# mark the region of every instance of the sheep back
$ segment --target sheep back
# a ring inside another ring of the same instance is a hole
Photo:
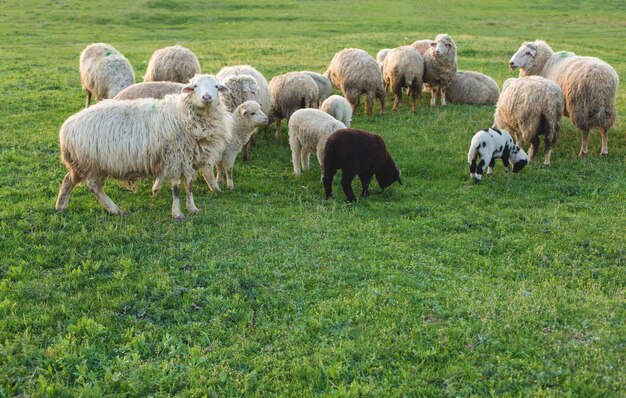
[[[116,95],[113,99],[118,100],[128,100],[142,98],[149,98],[162,99],[167,95],[180,93],[184,85],[181,83],[162,81],[158,82],[149,82],[137,83],[127,87]]]
[[[272,107],[272,100],[267,79],[256,69],[249,65],[237,65],[233,66],[223,67],[216,76],[218,80],[223,81],[229,77],[244,74],[252,76],[256,81],[258,88],[257,97],[258,95],[258,101],[261,106],[262,111],[267,115],[270,115]]]
[[[313,78],[302,72],[288,72],[288,73],[276,76],[269,82],[269,87],[273,103],[272,116],[275,120],[284,118],[289,119],[294,112],[299,109],[314,107],[317,101],[318,93],[318,87]]]
[[[105,99],[112,98],[125,88],[133,84],[135,79],[133,70],[128,60],[111,45],[103,43],[95,43],[88,46],[81,52],[79,64],[80,64],[80,77],[82,86],[84,90],[89,92],[97,99]]]
[[[335,131],[346,127],[344,124],[325,112],[317,109],[301,109],[293,113],[288,123],[289,129],[289,137],[290,141],[294,139],[300,143],[301,147],[309,151],[316,151],[321,148],[320,154],[323,150],[327,137]]]
[[[144,78],[144,82],[155,81],[169,81],[173,82],[186,83],[197,74],[199,74],[201,69],[199,62],[195,54],[187,48],[176,44],[175,46],[165,47],[154,52],[149,62]]]
[[[415,86],[420,93],[421,89],[424,69],[424,64],[422,56],[411,46],[403,46],[393,49],[387,56],[383,64],[383,78],[385,83],[392,88],[392,92],[397,87],[410,87]]]
[[[238,106],[247,101],[254,101],[259,102],[258,92],[259,88],[255,79],[251,75],[243,74],[234,76],[230,76],[221,82],[229,89],[229,93],[223,97],[224,104],[229,112],[233,112]]]
[[[352,118],[352,109],[348,101],[343,97],[339,95],[332,95],[323,102],[319,109],[327,113],[343,123],[346,127],[350,127],[350,125]]]
[[[318,95],[317,106],[320,106],[322,102],[326,100],[332,93],[332,85],[329,79],[321,74],[315,72],[307,71],[301,71],[311,77],[314,80],[318,87]]]
[[[447,99],[454,103],[481,105],[494,105],[497,103],[500,91],[495,80],[488,76],[478,72],[470,71],[466,72],[457,72],[455,78],[447,89],[446,94]]]

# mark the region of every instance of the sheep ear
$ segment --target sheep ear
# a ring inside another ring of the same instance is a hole
[[[431,43],[430,44],[431,47],[436,47],[437,46],[437,42],[433,42]]]
[[[194,85],[190,83],[190,84],[183,86],[181,90],[182,93],[189,93],[194,91]]]
[[[245,115],[248,111],[245,107],[241,107],[240,112],[240,113],[242,116]]]
[[[231,92],[230,91],[228,87],[224,85],[220,84],[218,87],[218,91],[223,94],[227,94]]]

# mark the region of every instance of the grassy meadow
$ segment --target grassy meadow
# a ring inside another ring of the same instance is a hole
[[[474,396],[623,396],[626,392],[626,302],[626,89],[626,5],[623,0],[537,1],[263,1],[148,0],[144,1],[0,0],[0,396]],[[412,115],[406,96],[399,111],[392,113],[390,94],[386,116],[363,116],[363,100],[352,126],[381,134],[402,171],[403,186],[395,184],[381,193],[374,181],[370,198],[347,205],[336,175],[333,200],[324,200],[317,162],[299,178],[294,178],[285,126],[281,143],[261,133],[247,163],[235,163],[235,191],[212,195],[200,177],[194,187],[200,213],[180,223],[170,219],[171,195],[166,187],[157,198],[150,195],[151,181],[139,181],[137,194],[107,182],[107,194],[130,215],[112,218],[82,184],[73,191],[68,211],[58,215],[53,208],[65,167],[60,162],[57,131],[65,119],[85,106],[77,68],[81,49],[93,42],[109,42],[129,59],[140,82],[153,50],[178,43],[196,52],[205,73],[216,73],[223,66],[248,62],[268,77],[294,70],[324,71],[334,53],[346,47],[359,47],[374,55],[379,49],[403,45],[446,31],[457,42],[459,69],[485,72],[500,83],[513,76],[506,63],[524,40],[545,39],[553,49],[600,57],[611,64],[622,78],[617,100],[619,120],[609,134],[609,158],[600,158],[600,133],[591,133],[589,157],[579,159],[580,133],[566,119],[549,168],[542,166],[543,144],[537,161],[515,175],[507,175],[499,162],[494,175],[476,187],[469,178],[466,154],[473,133],[492,124],[494,107],[458,105],[430,108],[425,94]]]

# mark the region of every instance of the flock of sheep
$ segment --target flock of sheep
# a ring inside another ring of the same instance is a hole
[[[137,178],[154,178],[153,193],[158,193],[164,180],[172,184],[172,217],[184,219],[180,206],[179,189],[181,177],[185,183],[187,212],[197,213],[191,186],[199,170],[212,191],[219,191],[222,180],[226,178],[228,190],[234,188],[232,169],[239,151],[247,160],[247,142],[260,125],[276,122],[276,138],[280,139],[282,119],[287,119],[294,174],[308,170],[310,153],[315,152],[322,169],[323,181],[328,197],[334,171],[343,167],[342,185],[349,201],[355,200],[350,187],[353,176],[360,175],[365,197],[370,178],[375,174],[382,187],[400,180],[400,174],[381,138],[349,127],[361,96],[365,94],[365,113],[371,116],[375,100],[379,100],[383,116],[388,89],[395,96],[393,111],[400,106],[404,89],[410,97],[412,112],[422,91],[431,93],[431,107],[440,99],[440,103],[496,104],[493,127],[479,132],[473,137],[468,155],[471,176],[479,183],[486,166],[492,172],[496,158],[501,158],[508,170],[510,161],[518,172],[536,154],[540,135],[545,135],[545,164],[549,164],[551,152],[559,133],[561,116],[566,115],[582,133],[581,157],[588,153],[588,134],[591,129],[600,128],[602,136],[602,155],[608,155],[607,133],[616,120],[615,103],[619,78],[612,67],[598,58],[577,56],[568,52],[555,52],[542,40],[523,43],[509,63],[510,69],[520,69],[520,78],[506,80],[501,93],[494,79],[481,73],[457,71],[456,44],[449,35],[441,34],[433,40],[419,40],[408,46],[380,50],[376,59],[362,49],[349,48],[336,53],[324,75],[308,71],[284,73],[269,81],[251,65],[224,66],[215,76],[201,74],[199,60],[190,50],[178,45],[157,50],[150,59],[143,83],[136,83],[132,67],[126,58],[112,46],[102,43],[89,45],[80,56],[81,83],[86,93],[86,108],[66,120],[59,131],[61,158],[69,171],[62,182],[56,205],[58,211],[67,209],[70,193],[76,184],[82,181],[112,215],[124,213],[103,191],[105,178],[114,178],[131,187]],[[531,143],[528,155],[518,146],[522,143]],[[339,152],[346,157],[325,165],[325,159],[336,159]],[[333,86],[341,90],[343,96],[331,94]],[[327,142],[340,143],[341,147],[327,148]],[[91,98],[106,100],[90,106]],[[379,144],[383,145],[374,151],[366,149]]]

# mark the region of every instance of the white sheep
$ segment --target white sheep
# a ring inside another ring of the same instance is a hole
[[[155,81],[169,81],[173,82],[186,83],[197,74],[199,74],[201,69],[199,62],[195,54],[187,48],[179,45],[174,45],[160,49],[154,52],[149,61],[147,69],[144,78],[144,82]]]
[[[264,114],[269,115],[271,114],[272,106],[272,101],[268,81],[260,72],[250,65],[236,65],[234,66],[223,67],[216,76],[221,81],[227,79],[228,77],[235,76],[242,74],[250,75],[256,80],[258,89],[256,96],[259,103]],[[250,142],[249,142],[244,145],[242,152],[242,158],[245,162],[247,159],[247,153]]]
[[[531,144],[528,153],[529,160],[533,160],[538,148],[540,139],[539,135],[545,135],[545,149],[544,164],[549,165],[553,146],[557,140],[561,125],[561,120],[564,110],[564,101],[562,93],[558,85],[554,82],[540,76],[529,76],[524,78],[510,79],[506,81],[496,107],[494,118],[494,126],[499,128],[508,130],[515,138],[518,144],[526,142]]]
[[[452,82],[456,76],[457,64],[456,44],[450,36],[446,34],[441,34],[436,37],[435,41],[423,40],[416,41],[412,45],[422,56],[424,60],[424,72],[423,79],[426,90],[431,91],[431,98],[430,105],[435,106],[437,96],[440,96],[441,105],[446,106],[446,89]]]
[[[89,107],[92,95],[96,100],[113,98],[118,93],[134,83],[135,79],[133,70],[128,60],[119,52],[114,47],[104,43],[95,43],[88,46],[81,52],[79,64],[80,64],[80,77],[82,86],[86,94],[86,107]]]
[[[595,57],[576,56],[574,53],[562,51],[554,53],[548,44],[540,39],[533,42],[525,42],[510,60],[509,67],[514,70],[520,68],[520,76],[538,75],[554,81],[559,85],[563,94],[565,106],[565,114],[582,133],[582,142],[579,156],[586,156],[588,152],[588,139],[590,130],[596,128],[601,129],[602,143],[601,156],[608,156],[608,130],[614,125],[617,115],[615,104],[619,80],[618,74],[609,64]]]
[[[385,59],[389,53],[392,49],[388,48],[383,49],[379,50],[376,56],[376,60],[382,72],[383,68],[383,63]]]
[[[156,82],[149,82],[137,83],[127,87],[112,98],[115,100],[127,100],[141,98],[150,98],[161,99],[165,97],[166,95],[180,93],[185,84],[180,83],[163,81]]]
[[[293,113],[288,123],[289,129],[289,141],[292,153],[292,161],[295,175],[299,177],[302,166],[302,171],[307,171],[309,167],[310,152],[315,152],[323,173],[323,164],[325,143],[328,137],[335,131],[346,127],[344,124],[325,112],[315,109],[301,109]]]
[[[332,94],[332,85],[329,79],[321,74],[315,72],[307,71],[301,71],[310,76],[314,80],[318,87],[318,95],[316,107],[320,108],[319,107],[322,103],[324,101]]]
[[[467,71],[465,72],[457,72],[455,78],[447,89],[446,94],[447,100],[453,103],[479,105],[495,105],[498,100],[500,93],[498,86],[494,79],[484,74],[473,71]]]
[[[233,120],[232,135],[216,164],[217,168],[217,178],[216,185],[221,184],[225,175],[227,182],[227,190],[234,190],[233,171],[233,165],[238,154],[242,149],[245,143],[249,140],[253,133],[257,130],[257,126],[268,123],[268,118],[262,111],[259,104],[255,101],[246,101],[238,106],[232,114]],[[216,191],[220,191],[218,187]]]
[[[72,116],[65,121],[59,132],[61,157],[68,171],[62,182],[55,207],[58,212],[67,209],[70,195],[75,185],[83,181],[110,214],[123,214],[123,211],[102,191],[106,177],[131,181],[141,178],[158,177],[152,192],[158,191],[159,181],[166,180],[171,183],[173,196],[172,215],[175,219],[185,218],[180,210],[179,191],[180,177],[184,176],[187,209],[191,214],[198,211],[193,200],[191,186],[196,174],[194,167],[207,168],[213,164],[226,145],[231,136],[231,117],[219,100],[218,92],[226,90],[212,75],[198,75],[184,87],[181,94],[166,96],[163,100],[149,99],[140,99],[124,101],[103,101]]]
[[[288,72],[288,73],[276,76],[269,83],[273,106],[270,120],[276,122],[276,139],[281,139],[281,123],[283,118],[289,120],[292,114],[299,109],[306,108],[312,108],[316,106],[318,95],[318,87],[314,80],[307,74],[300,72]]]
[[[470,165],[470,175],[476,184],[480,184],[485,167],[488,165],[488,175],[492,175],[496,159],[501,158],[507,172],[510,170],[510,163],[513,163],[513,174],[521,171],[528,162],[528,158],[525,152],[518,146],[514,142],[510,134],[505,130],[501,130],[493,128],[487,128],[476,133],[472,138],[467,158]],[[479,163],[476,163],[479,155],[481,159]]]
[[[381,69],[375,59],[364,50],[352,48],[348,48],[340,51],[334,55],[327,70],[324,74],[331,82],[335,86],[342,90],[343,96],[348,100],[352,107],[354,113],[359,104],[361,95],[366,94],[366,100],[365,113],[371,116],[375,99],[379,100],[381,107],[380,115],[384,115],[385,111],[386,92],[383,81]]]
[[[422,82],[424,70],[424,62],[422,57],[412,46],[401,46],[390,51],[383,62],[383,78],[386,87],[390,87],[395,98],[392,110],[396,112],[402,97],[402,88],[407,87],[412,98],[412,112],[416,112],[416,102],[420,95],[422,88]]]
[[[351,122],[352,118],[352,109],[350,103],[343,97],[339,95],[332,95],[323,102],[320,108],[323,111],[334,117],[334,118],[343,123],[346,127],[350,127]]]

